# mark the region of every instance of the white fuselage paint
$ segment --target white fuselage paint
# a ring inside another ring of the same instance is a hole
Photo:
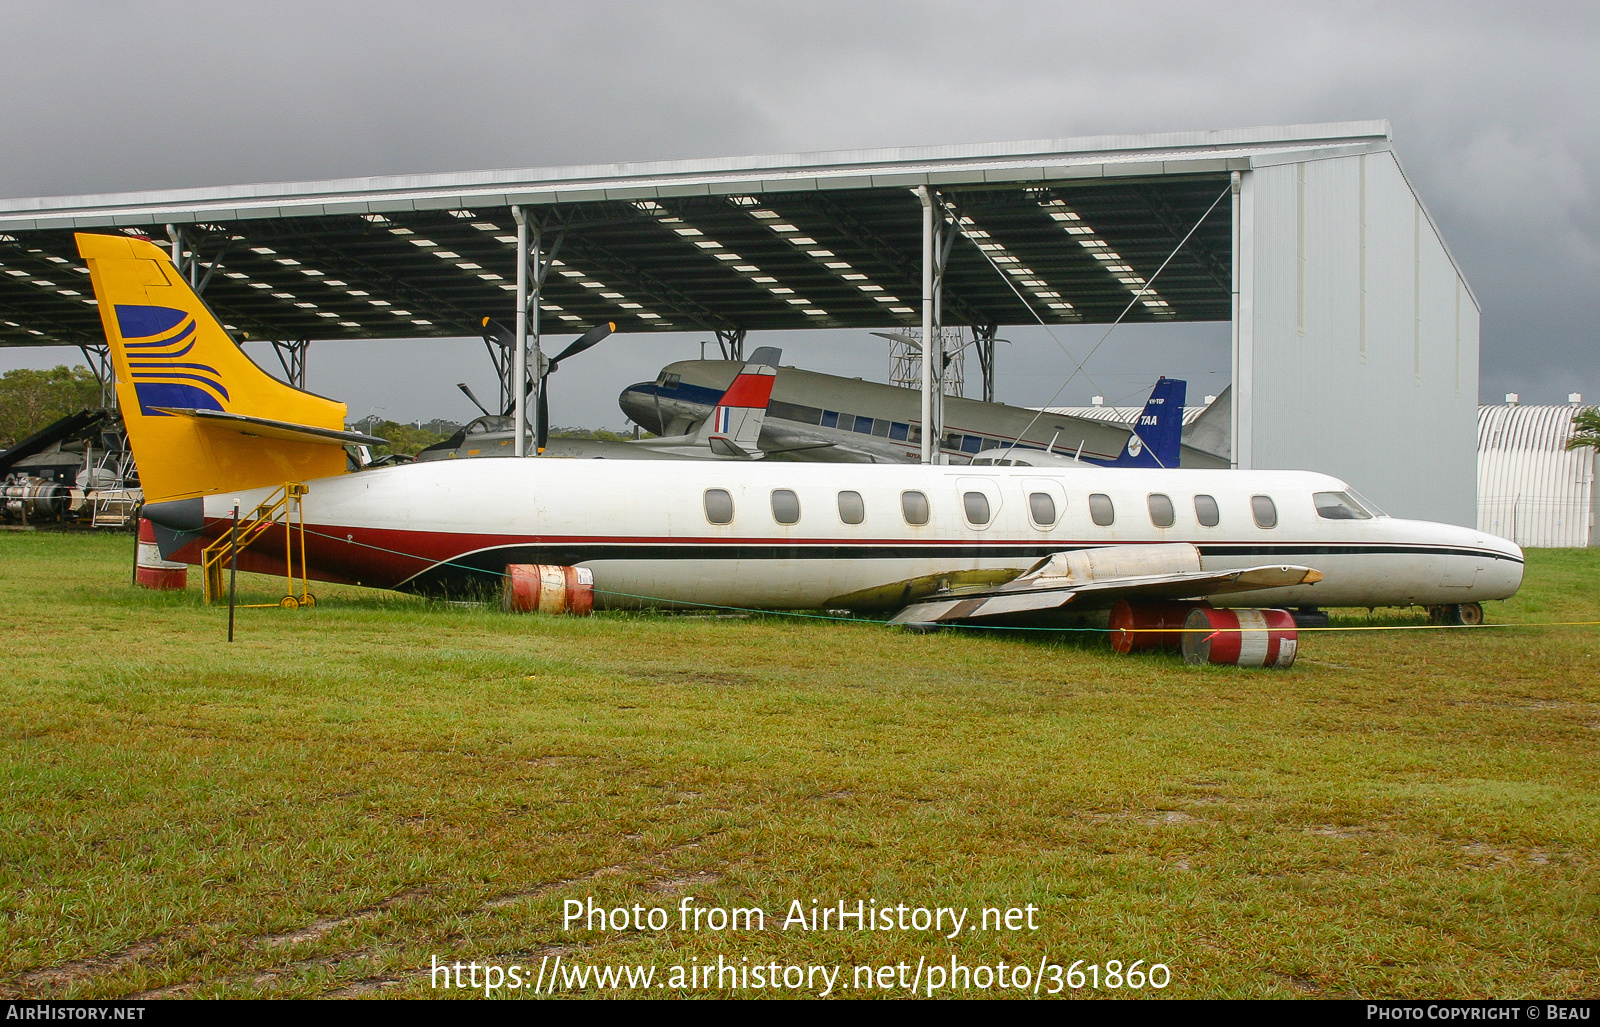
[[[1403,519],[1330,520],[1317,516],[1312,493],[1348,490],[1344,482],[1326,475],[1295,471],[923,466],[539,459],[447,461],[374,469],[311,482],[305,505],[314,566],[327,575],[392,588],[420,588],[458,563],[481,567],[489,583],[506,563],[571,563],[592,569],[598,607],[693,603],[753,608],[817,608],[837,597],[919,576],[960,570],[1027,567],[1053,551],[1123,544],[1185,542],[1199,545],[1205,570],[1277,565],[1310,566],[1324,575],[1318,583],[1222,597],[1221,606],[1362,606],[1459,603],[1504,598],[1517,591],[1523,572],[1522,550],[1513,543],[1471,528]],[[727,525],[709,523],[704,502],[707,489],[724,489],[733,497],[734,517]],[[801,517],[791,526],[775,521],[771,493],[782,488],[797,494]],[[924,492],[931,515],[926,525],[909,525],[902,513],[902,494]],[[992,518],[984,526],[967,523],[963,495],[969,491],[986,495]],[[1177,520],[1170,528],[1154,527],[1148,505],[1151,494],[1170,496]],[[853,526],[840,520],[839,493],[844,490],[861,494],[866,518]],[[1252,518],[1251,496],[1271,496],[1278,514],[1276,527],[1259,528]],[[1058,518],[1048,525],[1033,522],[1028,498],[1033,491],[1050,495]],[[209,534],[216,534],[231,508],[231,495],[205,499]],[[1089,495],[1109,495],[1116,513],[1110,526],[1092,522]],[[1212,495],[1221,513],[1218,526],[1199,525],[1193,498]],[[395,551],[425,557],[395,566]],[[247,511],[265,491],[241,494]]]

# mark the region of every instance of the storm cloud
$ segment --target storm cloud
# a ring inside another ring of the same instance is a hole
[[[12,3],[1,6],[0,196],[38,196],[335,177],[1390,118],[1399,156],[1483,305],[1482,399],[1519,391],[1526,402],[1560,402],[1572,390],[1600,400],[1595,320],[1600,304],[1600,230],[1594,209],[1600,163],[1600,18],[1593,4],[1241,3],[437,3]],[[312,353],[310,386],[350,401],[353,417],[379,405],[394,418],[468,415],[452,383],[490,380],[477,342],[397,343],[417,360],[385,360],[382,376],[370,373],[380,343],[326,343]],[[1190,375],[1196,396],[1228,379],[1225,325],[1120,329],[1057,402],[1136,396],[1159,373]],[[572,368],[555,400],[556,421],[618,424],[615,393],[667,361],[698,355],[700,336],[615,340],[610,359]],[[1005,331],[1000,398],[1045,402],[1072,367],[1060,345],[1081,357],[1104,330]],[[884,352],[860,338],[785,332],[786,361],[881,379]],[[68,361],[71,351],[0,351],[0,368]]]

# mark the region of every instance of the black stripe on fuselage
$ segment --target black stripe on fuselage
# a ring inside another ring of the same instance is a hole
[[[1293,543],[1278,545],[1219,544],[1198,546],[1202,556],[1306,556],[1329,555],[1388,555],[1407,554],[1469,556],[1499,560],[1522,564],[1524,560],[1508,554],[1486,549],[1424,545],[1359,545]]]

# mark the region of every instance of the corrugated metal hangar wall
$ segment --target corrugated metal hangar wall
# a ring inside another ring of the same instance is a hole
[[[1600,533],[1596,529],[1596,511],[1600,488],[1596,473],[1600,457],[1593,448],[1565,449],[1573,433],[1573,416],[1583,408],[1577,404],[1565,406],[1488,405],[1480,409],[1478,451],[1479,527],[1528,547],[1541,548],[1600,546]]]
[[[1476,525],[1476,433],[1479,345],[1479,306],[1392,152],[1385,151],[1255,166],[1241,176],[1235,222],[1235,322],[1235,454],[1241,468],[1314,468],[1343,477],[1395,515]]]

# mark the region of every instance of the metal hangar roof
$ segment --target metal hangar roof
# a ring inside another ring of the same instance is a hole
[[[545,333],[615,321],[619,331],[737,331],[803,328],[878,328],[920,325],[921,205],[912,188],[930,186],[956,232],[943,285],[943,324],[982,326],[1113,321],[1138,294],[1127,321],[1228,320],[1231,309],[1232,226],[1225,194],[1233,170],[1391,148],[1389,125],[1380,121],[1206,132],[394,177],[0,201],[0,345],[85,344],[102,340],[97,311],[72,237],[75,231],[130,232],[166,244],[175,230],[209,306],[234,330],[262,340],[475,336],[483,316],[509,318],[514,310],[516,236],[510,207],[523,205],[555,259],[542,294]]]

